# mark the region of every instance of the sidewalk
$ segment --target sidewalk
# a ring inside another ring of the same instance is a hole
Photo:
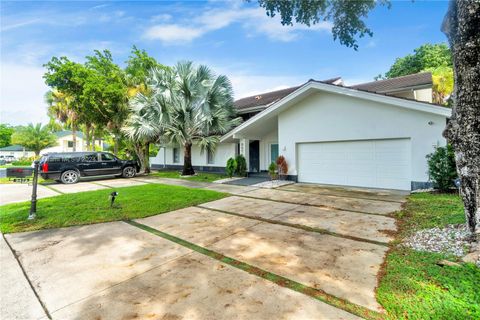
[[[0,314],[2,319],[16,320],[31,319],[39,319],[47,316],[46,315],[41,305],[30,286],[21,269],[18,263],[2,235],[0,237]]]

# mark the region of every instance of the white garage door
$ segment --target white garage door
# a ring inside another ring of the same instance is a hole
[[[391,139],[389,140],[376,140],[306,143],[297,144],[298,181],[303,182],[381,188],[411,190],[411,147],[409,139]]]

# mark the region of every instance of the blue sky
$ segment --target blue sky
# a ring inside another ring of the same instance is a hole
[[[334,42],[330,31],[331,25],[325,22],[310,28],[300,25],[283,28],[277,18],[268,18],[253,0],[249,3],[241,1],[188,1],[180,2],[148,1],[143,2],[113,1],[54,1],[14,2],[2,1],[0,10],[1,68],[0,121],[16,125],[47,120],[43,95],[48,89],[42,81],[43,65],[53,56],[65,56],[80,62],[95,49],[110,49],[117,63],[123,65],[133,45],[145,50],[163,64],[171,65],[180,60],[188,60],[209,65],[218,73],[227,75],[233,83],[236,98],[271,90],[300,84],[311,78],[321,80],[341,75],[348,85],[372,80],[374,76],[386,72],[396,58],[411,53],[413,49],[425,43],[445,42],[447,38],[440,32],[440,25],[448,5],[447,1],[392,1],[392,8],[378,7],[370,13],[366,23],[374,31],[374,36],[361,39],[358,51],[341,46],[338,42]]]

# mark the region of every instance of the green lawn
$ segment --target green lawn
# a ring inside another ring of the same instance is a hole
[[[439,260],[455,258],[439,254],[415,251],[398,245],[401,240],[417,230],[465,222],[462,203],[458,195],[434,194],[423,193],[411,195],[404,210],[396,214],[400,230],[397,243],[393,245],[387,257],[384,275],[381,280],[377,292],[378,300],[388,312],[387,318],[394,319],[463,319],[480,319],[480,269],[472,264],[465,264],[460,267],[441,267],[436,264]]]
[[[181,175],[181,171],[174,171],[168,170],[170,171],[161,171],[153,172],[149,175],[152,176],[164,178],[172,178],[183,179],[193,181],[195,181],[212,182],[216,180],[227,178],[226,174],[213,173],[197,172],[195,176],[187,177],[182,177]]]
[[[109,195],[113,190],[109,189],[61,195],[49,198],[40,199],[37,208],[37,219],[33,221],[28,221],[29,203],[27,202],[0,206],[0,230],[4,233],[18,232],[96,223],[119,220],[140,218],[162,213],[222,198],[225,194],[213,191],[187,188],[178,186],[171,186],[155,184],[120,188],[115,189],[119,194],[113,208],[110,208]]]

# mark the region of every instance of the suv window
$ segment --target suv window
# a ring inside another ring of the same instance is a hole
[[[106,153],[101,153],[101,161],[112,161],[116,160],[114,156],[112,154]]]
[[[83,157],[83,161],[88,162],[96,162],[98,161],[98,157],[96,153],[90,153],[92,154],[87,154]]]

